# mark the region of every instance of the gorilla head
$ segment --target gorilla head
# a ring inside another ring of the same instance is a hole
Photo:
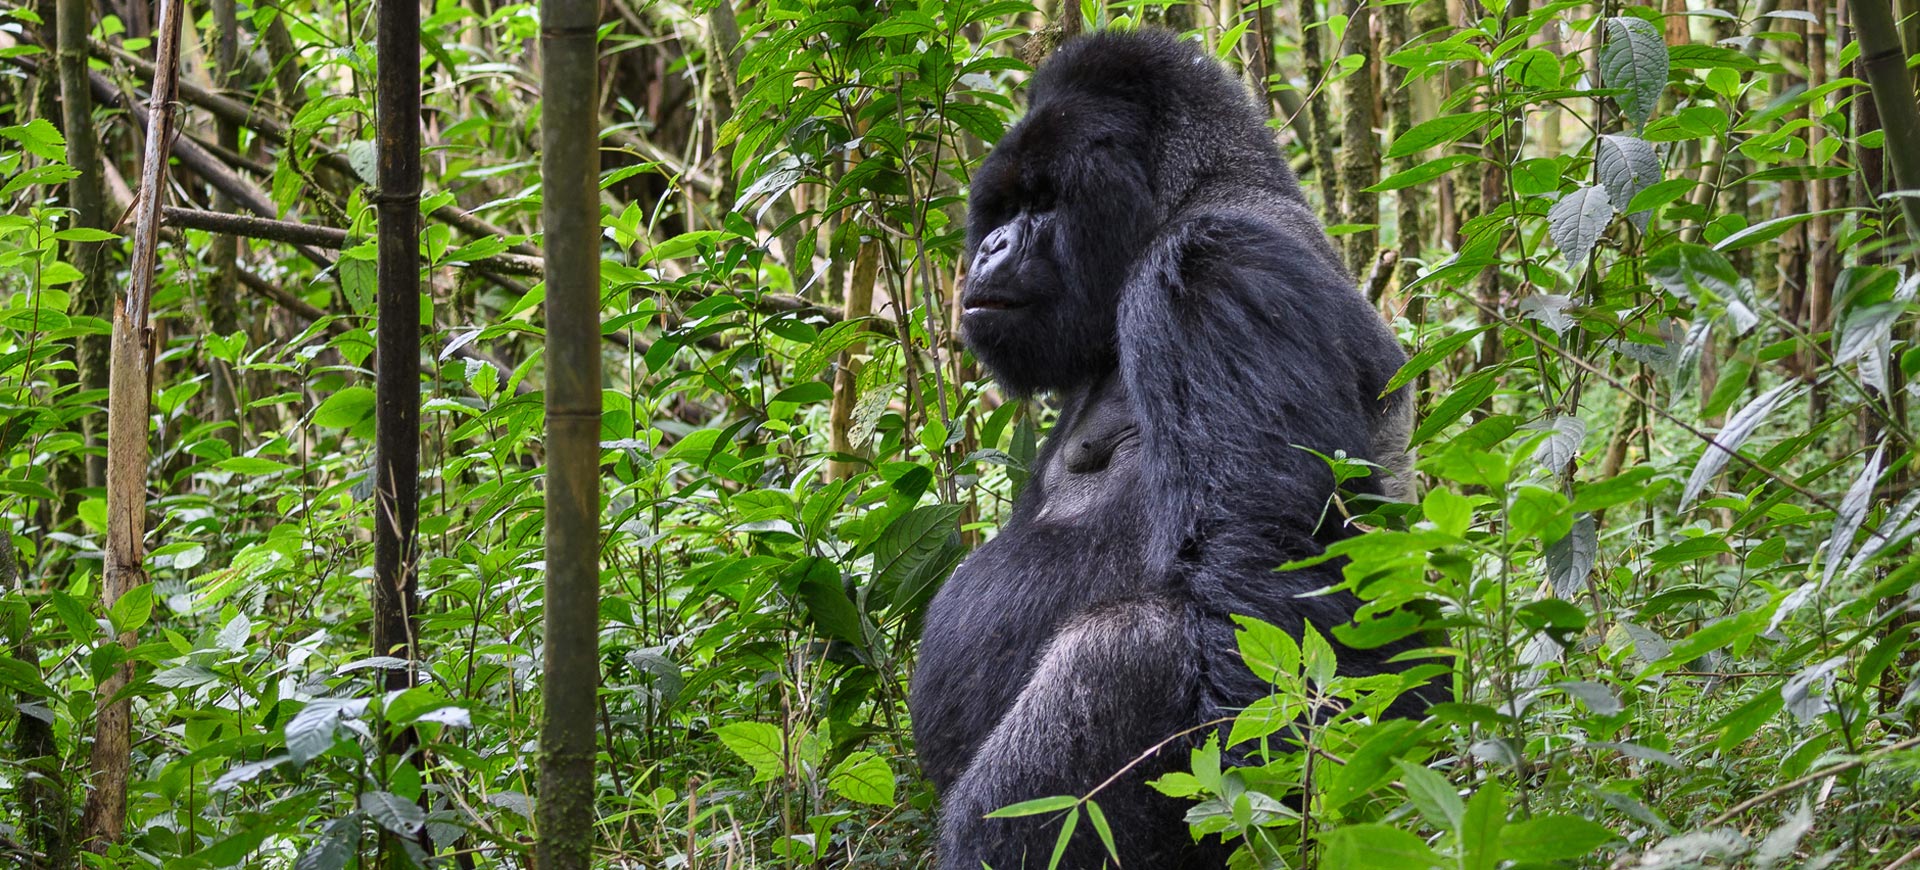
[[[963,296],[962,338],[1005,388],[1017,394],[1064,390],[1090,383],[1115,366],[1115,321],[1118,293],[1150,239],[1173,211],[1188,206],[1199,187],[1239,188],[1237,193],[1300,200],[1298,185],[1244,87],[1191,43],[1157,32],[1092,34],[1065,44],[1039,71],[1032,82],[1029,112],[1001,140],[972,180],[968,233],[969,276]]]

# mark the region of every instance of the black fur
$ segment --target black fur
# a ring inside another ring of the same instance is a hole
[[[1247,92],[1223,67],[1166,33],[1098,33],[1065,44],[1034,77],[1028,116],[1008,132],[973,179],[963,337],[1004,388],[1020,394],[1054,392],[1064,409],[1002,531],[960,566],[930,606],[911,702],[920,760],[942,796],[941,869],[1045,867],[1059,820],[982,818],[995,808],[1041,796],[1085,793],[1160,740],[1248,705],[1268,690],[1239,660],[1231,614],[1252,614],[1296,633],[1310,620],[1323,632],[1350,620],[1357,603],[1350,595],[1295,597],[1338,582],[1339,565],[1275,574],[1274,565],[1313,554],[1345,530],[1320,522],[1334,483],[1324,461],[1294,446],[1370,459],[1403,471],[1410,411],[1406,395],[1380,396],[1405,356],[1379,317],[1355,290]],[[1226,854],[1220,844],[1194,844],[1182,823],[1183,806],[1146,788],[1144,781],[1185,764],[1190,739],[1172,744],[1098,796],[1129,868],[1221,867]],[[1398,670],[1385,660],[1413,643],[1341,654],[1346,673]],[[1100,867],[1104,850],[1084,823],[1063,866]],[[1359,489],[1398,494],[1397,477],[1382,475]]]

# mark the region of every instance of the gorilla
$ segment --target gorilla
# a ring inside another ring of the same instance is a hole
[[[1388,497],[1404,497],[1411,401],[1405,390],[1382,394],[1406,356],[1344,270],[1250,95],[1224,67],[1170,34],[1097,32],[1064,44],[1033,76],[1028,113],[998,144],[971,181],[962,338],[1007,392],[1056,396],[1062,410],[1002,530],[960,565],[929,606],[910,702],[918,756],[942,801],[940,869],[1046,867],[1059,829],[1058,817],[985,819],[991,810],[1036,797],[1085,794],[1162,740],[1232,714],[1269,692],[1238,657],[1232,614],[1250,614],[1298,635],[1307,621],[1323,633],[1351,620],[1359,601],[1347,594],[1300,597],[1340,582],[1339,563],[1276,574],[1276,565],[1321,553],[1325,544],[1351,533],[1327,507],[1336,483],[1324,458],[1340,452],[1384,466],[1348,489]],[[1098,795],[1127,867],[1222,867],[1228,850],[1218,842],[1195,844],[1183,823],[1184,804],[1150,790],[1146,781],[1184,764],[1199,735],[1172,742]],[[1340,649],[1343,673],[1399,671],[1389,658],[1424,644],[1409,639],[1375,650]],[[1062,866],[1101,867],[1108,859],[1090,825],[1080,825]],[[1433,686],[1402,698],[1395,715],[1416,715],[1443,690]]]

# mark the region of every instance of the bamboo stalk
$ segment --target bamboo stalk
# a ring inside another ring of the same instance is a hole
[[[1920,108],[1916,107],[1913,83],[1907,72],[1906,57],[1888,0],[1851,0],[1855,31],[1862,47],[1860,65],[1869,83],[1885,137],[1884,154],[1898,188],[1904,190],[1920,190]],[[1910,195],[1899,197],[1899,204],[1905,217],[1909,236],[1920,241],[1920,199]]]
[[[150,306],[156,275],[156,251],[161,219],[160,203],[166,192],[167,151],[172,132],[174,86],[177,74],[181,12],[179,0],[158,0],[157,60],[148,109],[140,194],[136,207],[130,282],[122,304],[112,309],[106,480],[107,530],[102,589],[103,607],[109,612],[121,596],[145,583],[146,475],[149,458],[148,432],[152,372]],[[90,761],[89,789],[83,815],[83,841],[90,850],[103,854],[124,835],[130,757],[130,699],[121,696],[132,682],[132,662],[117,665],[97,689],[96,729]],[[122,646],[131,648],[135,639],[130,631],[117,637]]]
[[[542,0],[541,35],[543,229],[547,255],[547,426],[545,626],[543,666],[544,718],[540,735],[540,790],[536,863],[544,870],[585,870],[593,864],[595,727],[597,722],[600,510],[601,347],[599,254],[597,4],[594,0]]]
[[[87,35],[91,27],[90,0],[59,0],[57,7],[57,66],[64,134],[67,139],[68,162],[79,174],[67,184],[76,227],[106,229],[109,219],[104,204],[98,138],[92,116],[93,104],[87,65]],[[106,318],[112,302],[108,248],[99,243],[78,242],[71,246],[70,261],[84,273],[74,301],[77,314]],[[110,338],[90,334],[77,339],[75,360],[82,389],[93,390],[107,387],[110,355]],[[89,457],[86,461],[86,485],[105,485],[105,457]],[[100,434],[97,419],[89,416],[85,422],[89,442],[97,443]]]

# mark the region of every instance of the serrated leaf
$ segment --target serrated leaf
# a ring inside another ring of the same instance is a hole
[[[1658,154],[1652,144],[1638,137],[1616,134],[1600,136],[1595,157],[1599,178],[1608,191],[1610,200],[1618,208],[1630,203],[1640,192],[1662,180],[1662,170]],[[1631,213],[1629,218],[1639,230],[1644,231],[1651,216],[1650,210]]]
[[[1769,418],[1775,410],[1797,394],[1796,382],[1787,382],[1774,387],[1751,402],[1739,412],[1714,436],[1691,474],[1681,497],[1680,508],[1685,510],[1728,463],[1732,457],[1759,426]]]
[[[359,809],[392,833],[411,838],[425,825],[425,813],[417,804],[386,791],[374,791],[360,794],[358,802]]]
[[[1569,415],[1557,415],[1548,426],[1550,433],[1535,450],[1533,459],[1551,472],[1559,475],[1578,456],[1587,431],[1585,423],[1580,418]]]
[[[1635,17],[1623,16],[1609,19],[1605,22],[1608,40],[1601,52],[1600,65],[1604,87],[1625,89],[1625,93],[1615,97],[1622,111],[1637,127],[1644,126],[1655,110],[1668,81],[1670,58],[1662,33],[1653,23]]]
[[[294,866],[294,870],[343,870],[354,856],[360,839],[360,822],[355,815],[330,821],[319,836],[301,853]]]
[[[875,543],[873,553],[873,585],[883,604],[910,600],[919,590],[902,588],[902,584],[936,559],[955,530],[963,506],[956,504],[919,506],[891,523]]]
[[[1568,533],[1548,547],[1545,556],[1548,577],[1557,597],[1570,600],[1584,590],[1597,558],[1597,528],[1592,514],[1581,513],[1575,519]]]
[[[1571,268],[1577,269],[1586,259],[1603,234],[1613,215],[1613,208],[1605,187],[1580,187],[1562,196],[1549,211],[1549,234],[1566,257]]]
[[[896,798],[896,780],[887,762],[871,751],[861,750],[850,754],[831,770],[828,777],[828,787],[835,793],[851,801],[881,806],[893,806]]]
[[[1280,628],[1252,617],[1236,614],[1232,617],[1241,629],[1236,632],[1237,647],[1245,663],[1255,676],[1270,684],[1278,684],[1299,676],[1302,655],[1299,642]]]
[[[756,771],[753,783],[769,781],[784,774],[785,770],[783,734],[779,728],[771,724],[759,722],[736,722],[720,726],[714,731],[725,745]]]
[[[311,701],[288,721],[284,729],[284,736],[289,754],[296,764],[303,765],[332,747],[337,726],[343,717],[357,717],[363,713],[369,702],[365,699],[347,699],[319,698]]]

